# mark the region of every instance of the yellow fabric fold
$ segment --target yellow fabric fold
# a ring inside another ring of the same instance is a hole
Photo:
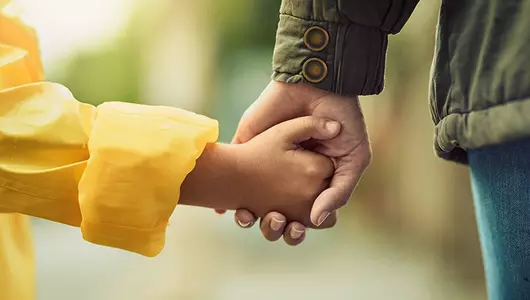
[[[60,85],[45,82],[27,84],[0,91],[0,184],[2,196],[0,200],[0,210],[17,212],[76,226],[80,226],[81,218],[77,196],[78,184],[89,156],[87,145],[91,123],[96,111],[94,107],[77,101],[67,89]]]
[[[78,226],[86,221],[92,224],[114,225],[131,229],[136,228],[142,237],[144,231],[164,227],[178,202],[180,186],[207,144],[215,142],[218,134],[217,121],[178,108],[111,102],[102,104],[98,108],[77,101],[65,87],[54,83],[41,82],[27,84],[0,91],[0,196],[0,211],[21,213],[71,225]],[[88,227],[82,226],[83,234],[94,243],[121,248],[149,256],[158,255],[164,240],[155,253],[142,248],[155,249],[150,245],[142,245],[140,250],[116,244],[116,238],[109,238],[109,233],[86,232]],[[127,232],[127,239],[135,239],[133,235]],[[133,245],[128,241],[122,245]]]
[[[19,17],[15,16],[8,16],[2,13],[0,9],[0,44],[16,48],[20,51],[26,52],[23,63],[28,67],[20,69],[16,72],[28,72],[32,82],[40,81],[43,80],[43,71],[42,64],[40,59],[38,39],[37,39],[35,30],[29,26],[25,25]]]
[[[4,15],[2,10],[10,1],[0,0],[0,283],[0,300],[34,299],[34,272],[29,223],[24,214],[80,227],[86,240],[97,244],[119,248],[149,256],[156,256],[164,246],[167,222],[178,202],[180,186],[207,144],[217,141],[218,131],[217,121],[181,109],[112,102],[96,107],[77,101],[67,88],[58,84],[43,81],[43,73],[35,31],[16,17]]]
[[[14,205],[25,206],[23,204],[41,200],[21,191],[26,191],[26,189],[18,189],[22,182],[10,177],[7,173],[0,171],[0,203],[11,202],[14,206],[0,205],[0,280],[2,288],[0,288],[0,299],[9,300],[35,300],[35,268],[32,239],[29,218],[25,215],[17,213],[1,213],[7,211],[17,211]],[[42,79],[42,68],[39,60],[36,38],[30,39],[30,30],[12,17],[5,16],[2,12],[3,8],[11,1],[8,0],[0,0],[0,91],[13,87]],[[0,145],[5,139],[4,135],[0,133]],[[35,51],[30,56],[30,51]]]
[[[79,186],[79,200],[82,216],[82,226],[83,236],[91,242],[124,249],[148,256],[155,256],[162,250],[164,243],[163,232],[179,198],[180,186],[189,172],[194,168],[196,159],[200,156],[207,143],[215,142],[218,136],[217,121],[176,108],[112,102],[99,105],[88,144],[90,156]]]
[[[26,215],[12,214],[0,214],[0,295],[0,299],[5,300],[35,300],[35,278],[34,255],[32,239],[30,234],[29,236],[30,220]]]

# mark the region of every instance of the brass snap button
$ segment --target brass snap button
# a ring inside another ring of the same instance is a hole
[[[304,35],[304,43],[307,48],[313,51],[317,52],[321,51],[327,47],[329,40],[329,35],[326,30],[318,26],[314,26],[307,29]]]
[[[302,74],[307,81],[313,83],[319,83],[325,79],[327,75],[328,71],[327,64],[326,66],[325,62],[318,58],[311,58],[304,62],[302,69]]]

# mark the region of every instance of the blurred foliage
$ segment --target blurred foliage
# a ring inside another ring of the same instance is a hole
[[[69,87],[79,100],[94,104],[99,104],[105,101],[121,101],[137,103],[141,103],[140,94],[140,77],[141,71],[139,44],[149,42],[150,33],[149,28],[154,26],[157,20],[152,17],[162,14],[165,9],[171,9],[171,4],[167,1],[157,1],[158,5],[145,10],[138,10],[130,23],[124,35],[114,42],[111,47],[94,52],[85,53],[81,51],[72,59],[66,71],[67,75],[62,81],[65,85]],[[240,51],[247,49],[260,50],[266,48],[270,49],[271,55],[274,43],[280,0],[234,0],[232,1],[206,1],[207,5],[214,13],[210,11],[204,12],[212,14],[214,26],[212,29],[217,31],[217,38],[219,63],[218,68],[220,76],[231,64]]]
[[[69,66],[69,76],[64,80],[64,84],[70,88],[78,100],[96,105],[108,101],[119,101],[137,103],[142,102],[139,98],[139,91],[140,83],[139,78],[140,70],[138,60],[140,54],[136,49],[134,40],[125,38],[117,41],[117,45],[130,45],[127,47],[120,47],[117,49],[108,49],[93,53],[86,53],[80,54],[74,58]]]
[[[220,57],[226,57],[238,50],[245,49],[257,49],[270,48],[272,53],[272,48],[274,44],[276,28],[279,20],[278,15],[281,0],[255,0],[251,1],[245,0],[236,0],[234,1],[217,1],[222,7],[219,12],[220,18],[216,19],[218,33],[218,43],[220,47]]]

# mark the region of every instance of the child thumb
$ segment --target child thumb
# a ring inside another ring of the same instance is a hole
[[[307,116],[286,121],[278,125],[277,128],[286,142],[293,143],[300,143],[307,140],[312,139],[325,140],[333,138],[340,132],[341,124],[332,120],[310,116]]]

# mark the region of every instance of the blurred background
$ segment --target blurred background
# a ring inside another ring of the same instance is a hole
[[[168,231],[167,246],[159,257],[152,259],[83,242],[78,229],[34,219],[37,260],[39,300],[86,299],[188,299],[192,300],[287,299],[448,299],[485,299],[483,274],[467,172],[465,168],[441,161],[434,156],[432,146],[433,129],[427,102],[428,83],[439,0],[422,0],[402,33],[391,38],[388,56],[387,85],[382,96],[362,98],[374,149],[374,160],[349,205],[341,211],[341,220],[334,230],[322,232],[310,231],[304,245],[294,248],[279,242],[271,244],[262,238],[258,229],[242,230],[234,225],[231,213],[221,217],[209,210],[178,207]],[[20,0],[26,9],[26,19],[35,26],[40,36],[47,79],[65,84],[80,101],[98,104],[107,101],[121,101],[178,106],[219,119],[221,126],[221,141],[229,141],[243,112],[268,83],[280,0]]]

